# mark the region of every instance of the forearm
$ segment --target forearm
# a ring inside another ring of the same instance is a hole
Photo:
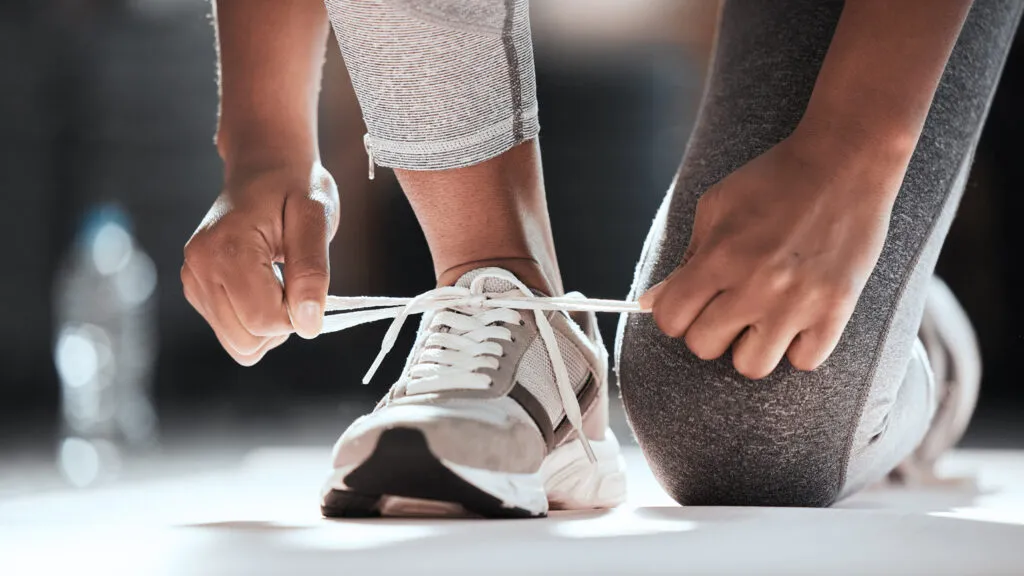
[[[844,9],[812,94],[807,110],[798,130],[814,134],[817,141],[838,142],[841,148],[869,151],[873,162],[899,172],[900,180],[916,146],[938,84],[971,4],[971,0],[848,0]]]
[[[329,27],[323,0],[215,0],[214,11],[218,46],[220,105],[216,144],[228,170],[241,164],[281,164],[316,161],[319,155],[317,143],[317,110],[321,73]]]

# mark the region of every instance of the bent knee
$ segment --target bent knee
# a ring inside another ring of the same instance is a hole
[[[619,381],[626,414],[652,471],[670,496],[683,505],[777,506],[818,507],[829,506],[839,498],[845,470],[848,434],[853,415],[841,412],[841,404],[820,391],[825,387],[817,375],[793,371],[776,373],[755,383],[738,375],[725,358],[709,362],[694,358],[677,339],[669,339],[643,325],[627,326],[620,344]]]

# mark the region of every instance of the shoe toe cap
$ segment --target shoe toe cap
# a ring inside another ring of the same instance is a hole
[[[372,454],[383,431],[398,428],[410,428],[423,432],[432,453],[439,459],[464,466],[509,473],[533,473],[538,471],[547,451],[539,430],[533,425],[500,410],[477,403],[473,405],[416,404],[389,406],[357,419],[345,432],[334,447],[333,464],[336,469],[359,464]]]

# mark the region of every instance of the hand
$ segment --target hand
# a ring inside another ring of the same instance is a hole
[[[186,298],[211,326],[225,350],[239,363],[246,366],[254,365],[270,350],[283,343],[293,331],[306,338],[313,338],[320,332],[329,279],[328,244],[338,226],[338,192],[332,177],[322,166],[317,164],[299,169],[233,170],[223,191],[185,247],[181,277]],[[284,262],[284,287],[275,275],[274,262]]]
[[[691,240],[682,264],[664,281],[650,289],[639,301],[652,311],[657,324],[668,336],[683,337],[690,350],[701,359],[715,359],[733,347],[733,364],[739,373],[753,379],[766,377],[786,355],[794,368],[811,371],[827,359],[836,345],[879,256],[886,236],[892,203],[907,165],[882,161],[843,144],[833,145],[799,131],[736,171],[707,191],[698,203]]]

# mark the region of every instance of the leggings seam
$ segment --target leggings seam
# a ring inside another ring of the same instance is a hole
[[[516,0],[505,0],[506,14],[501,36],[508,70],[512,104],[512,132],[513,142],[520,142],[523,138],[522,88],[520,78],[520,68],[518,55],[513,34],[514,30],[516,10]]]
[[[915,270],[925,249],[935,232],[943,211],[948,204],[950,196],[955,192],[951,185],[945,193],[939,212],[932,220],[928,233],[915,254],[907,273],[901,282],[896,302],[886,319],[884,332],[875,351],[869,372],[870,376],[869,384],[861,394],[858,400],[857,418],[847,436],[836,494],[840,496],[846,482],[854,441],[861,423],[860,419],[871,392],[874,388],[882,354],[892,326],[894,318]],[[992,90],[989,94],[982,113],[983,117],[971,137],[972,143],[961,163],[958,174],[964,169],[963,163],[972,163],[977,146],[978,138],[988,116],[988,112],[996,91]],[[1013,45],[1012,39],[1016,29],[1014,25],[1014,30],[1005,48],[1000,61],[1004,63]],[[993,84],[997,86],[1002,75],[1001,67]],[[1018,8],[1015,19],[1019,20],[1024,9]]]

